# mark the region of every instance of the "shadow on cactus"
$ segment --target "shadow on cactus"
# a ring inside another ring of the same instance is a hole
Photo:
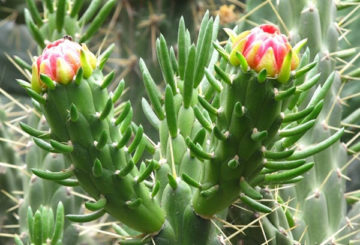
[[[140,59],[140,67],[151,104],[143,99],[144,114],[159,132],[160,144],[155,146],[144,133],[142,127],[132,122],[132,108],[128,101],[120,110],[114,107],[124,88],[124,81],[120,82],[114,93],[108,93],[107,88],[114,78],[113,72],[103,76],[102,69],[111,52],[111,46],[97,59],[86,47],[65,38],[49,44],[33,64],[33,78],[31,83],[20,82],[43,113],[50,127],[50,132],[40,131],[22,123],[22,129],[33,136],[36,144],[47,151],[64,154],[74,164],[60,173],[33,169],[33,173],[42,178],[68,185],[79,185],[97,201],[84,204],[92,213],[81,215],[66,215],[73,222],[90,222],[108,213],[119,221],[144,235],[139,238],[121,241],[145,243],[153,241],[157,244],[220,244],[222,239],[213,219],[238,199],[256,211],[266,213],[273,211],[261,200],[263,196],[259,191],[259,187],[271,184],[284,184],[298,182],[315,163],[306,162],[306,158],[327,148],[341,137],[343,129],[325,140],[304,149],[296,149],[295,144],[313,125],[322,108],[324,99],[335,77],[333,72],[318,89],[304,110],[297,107],[320,78],[317,73],[305,80],[305,74],[313,72],[316,61],[309,63],[309,52],[305,51],[300,61],[298,57],[305,40],[293,48],[275,26],[263,25],[238,35],[236,31],[226,30],[231,37],[224,48],[216,40],[219,24],[218,18],[210,18],[207,12],[202,21],[197,42],[193,44],[186,30],[184,19],[180,20],[177,55],[172,49],[168,49],[165,39],[162,35],[156,42],[158,60],[167,85],[164,93],[157,88],[144,62]],[[145,150],[154,155],[144,161],[142,156]]]

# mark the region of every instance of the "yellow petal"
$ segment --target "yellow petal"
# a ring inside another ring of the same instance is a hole
[[[284,83],[288,82],[289,78],[290,78],[291,68],[291,64],[293,59],[292,59],[294,52],[290,49],[284,58],[282,65],[280,69],[279,75],[277,79],[280,83]]]
[[[58,58],[56,61],[56,81],[62,84],[68,84],[73,79],[74,75],[74,73],[72,67],[66,62],[62,58]]]
[[[260,47],[261,43],[262,42],[258,41],[254,43],[250,50],[246,55],[245,57],[250,67],[254,69],[256,68],[255,59],[257,52]]]
[[[237,57],[236,56],[236,52],[242,53],[243,50],[246,42],[246,39],[245,38],[239,41],[237,46],[233,48],[230,54],[230,63],[235,66],[238,66],[240,63]]]
[[[86,45],[87,44],[82,44],[82,48],[84,51],[87,59],[93,70],[94,68],[95,70],[96,66],[97,60],[95,55],[90,51]]]
[[[233,47],[238,46],[238,42],[239,42],[250,34],[251,31],[249,30],[247,31],[245,31],[241,33],[231,40],[233,44]]]
[[[40,84],[40,82],[38,70],[37,66],[36,61],[35,61],[32,66],[32,73],[31,86],[33,90],[39,93],[41,92],[42,88]]]
[[[86,53],[87,52],[83,50],[85,49],[81,49],[80,52],[80,60],[81,66],[83,70],[83,74],[85,78],[89,78],[91,75],[93,71],[92,65],[90,63],[87,57]]]
[[[274,53],[272,48],[268,48],[266,52],[261,59],[259,63],[255,69],[258,72],[265,68],[267,72],[267,76],[273,77],[276,75],[277,71],[276,63]]]

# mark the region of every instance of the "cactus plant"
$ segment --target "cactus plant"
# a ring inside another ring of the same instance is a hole
[[[65,38],[48,44],[42,55],[34,61],[32,84],[21,83],[40,107],[50,126],[50,140],[41,136],[47,134],[26,126],[38,146],[50,152],[62,153],[70,159],[73,165],[63,171],[55,172],[33,169],[34,174],[46,179],[66,182],[71,177],[75,177],[82,188],[98,201],[94,203],[87,203],[85,207],[95,212],[85,215],[67,215],[70,220],[81,222],[91,221],[100,217],[106,212],[129,227],[154,237],[148,237],[161,244],[190,244],[201,241],[204,245],[218,242],[215,227],[211,221],[212,217],[232,204],[238,197],[249,206],[261,212],[271,212],[270,208],[258,201],[263,196],[254,188],[259,185],[291,183],[301,180],[301,175],[308,171],[315,163],[306,163],[306,158],[325,149],[338,140],[342,134],[343,129],[322,142],[299,151],[284,148],[292,147],[313,125],[322,108],[323,101],[336,75],[331,74],[303,111],[298,111],[296,104],[319,79],[319,75],[305,81],[304,75],[314,68],[315,62],[309,64],[309,54],[305,54],[298,69],[298,53],[305,42],[301,42],[293,49],[275,26],[265,25],[239,35],[229,30],[230,40],[225,48],[215,42],[216,53],[211,43],[216,39],[219,19],[209,18],[208,12],[203,18],[196,46],[192,45],[182,18],[180,22],[178,39],[179,47],[177,58],[168,48],[164,36],[160,37],[156,42],[158,58],[164,79],[167,83],[164,101],[144,63],[140,60],[140,66],[153,110],[147,101],[142,100],[146,115],[159,130],[160,144],[156,149],[144,134],[142,127],[132,123],[132,106],[127,102],[118,118],[114,118],[113,104],[120,96],[124,85],[121,81],[112,97],[106,89],[113,79],[113,73],[104,76],[101,71],[110,51],[106,50],[95,63],[94,57],[85,47]],[[145,149],[156,155],[137,166]],[[153,191],[144,183],[155,171],[155,180],[149,183]],[[70,45],[73,51],[66,54],[60,53]],[[135,137],[129,144],[133,132]],[[220,63],[216,64],[220,53]],[[195,235],[199,240],[193,241]]]
[[[357,220],[358,205],[354,205],[347,220],[345,207],[343,171],[346,167],[346,149],[338,141],[345,131],[341,127],[341,109],[336,100],[337,91],[341,89],[341,76],[335,72],[334,63],[326,54],[336,52],[337,44],[331,41],[337,34],[334,24],[334,2],[317,13],[318,6],[307,3],[298,3],[289,8],[284,1],[276,5],[267,0],[268,7],[259,12],[264,18],[273,9],[278,9],[281,18],[279,26],[287,31],[284,21],[292,28],[299,27],[299,32],[291,31],[289,39],[273,24],[260,25],[250,30],[246,27],[225,30],[230,39],[225,42],[218,42],[219,18],[211,18],[208,12],[203,17],[196,42],[192,40],[182,17],[179,23],[177,49],[169,48],[168,43],[162,34],[156,41],[156,53],[162,77],[165,82],[164,90],[158,87],[153,77],[154,69],[149,69],[142,58],[139,64],[148,97],[141,100],[145,116],[158,133],[159,143],[155,144],[145,133],[143,127],[133,122],[133,110],[129,100],[117,106],[125,85],[123,79],[112,93],[108,88],[114,79],[114,72],[105,73],[104,66],[112,50],[112,45],[100,55],[95,55],[85,46],[76,42],[90,38],[90,34],[73,40],[66,36],[57,40],[64,33],[60,27],[49,43],[39,43],[44,50],[34,59],[31,82],[19,81],[49,124],[50,132],[22,123],[21,128],[32,136],[35,144],[49,153],[49,160],[55,154],[61,154],[66,164],[56,164],[56,168],[28,165],[34,174],[43,179],[47,194],[40,198],[52,198],[54,190],[47,180],[64,185],[77,185],[96,201],[84,203],[90,213],[66,215],[70,221],[83,223],[96,220],[106,213],[121,224],[112,226],[120,237],[120,244],[226,244],[240,239],[252,244],[266,243],[275,244],[325,244],[330,241],[355,239],[356,235],[345,222]],[[34,23],[43,21],[32,12],[33,19],[28,18],[28,25],[35,30]],[[254,223],[259,223],[260,227],[251,227],[244,235],[236,236]],[[65,9],[58,8],[51,13],[55,17]],[[312,28],[304,28],[303,22],[313,22]],[[63,18],[55,18],[55,26],[61,25]],[[313,219],[313,212],[321,212],[321,218]],[[223,224],[237,230],[232,235]],[[244,229],[239,229],[235,222],[242,222]],[[47,210],[37,203],[34,209]],[[239,206],[251,211],[230,208]],[[283,11],[290,8],[293,14]],[[40,221],[41,210],[36,215]],[[257,238],[262,232],[264,239]],[[277,21],[269,15],[270,21]]]
[[[27,219],[28,228],[29,242],[28,243],[37,245],[46,244],[62,244],[62,240],[64,220],[64,208],[61,202],[57,205],[56,214],[54,217],[54,212],[52,208],[41,206],[34,214],[31,208],[28,208]],[[16,245],[22,245],[24,244],[20,237],[16,236],[15,241]]]
[[[286,209],[286,217],[292,217],[293,222],[284,225],[284,222],[279,224],[281,213],[264,221],[268,223],[264,228],[266,235],[264,239],[274,244],[279,243],[278,236],[273,240],[274,230],[280,230],[288,236],[307,244],[324,244],[335,241],[348,243],[351,235],[356,233],[357,227],[350,225],[358,219],[353,214],[351,219],[346,217],[345,186],[346,171],[349,164],[346,152],[346,145],[342,143],[336,143],[330,148],[312,157],[316,167],[306,175],[304,180],[293,187],[285,188],[279,192],[280,198],[275,198],[274,202]],[[334,1],[326,2],[326,9],[321,0],[315,3],[308,1],[293,3],[283,1],[276,3],[270,3],[262,9],[250,15],[250,19],[255,20],[261,18],[267,19],[280,25],[290,33],[292,40],[296,40],[300,38],[307,38],[312,58],[317,55],[319,62],[315,69],[321,74],[320,83],[326,83],[326,76],[335,70],[335,63],[330,56],[344,53],[337,47],[338,31],[336,20],[336,6]],[[299,141],[299,145],[306,145],[319,139],[329,137],[331,130],[338,130],[341,126],[341,106],[337,98],[345,84],[343,74],[349,66],[345,66],[337,74],[324,103],[324,107],[314,128]],[[261,1],[247,1],[250,7],[249,12],[261,3]],[[319,219],[314,219],[313,213],[319,213]],[[282,199],[289,202],[284,207]],[[307,96],[317,93],[316,89]],[[277,15],[269,14],[275,10]],[[289,225],[291,232],[287,230]]]

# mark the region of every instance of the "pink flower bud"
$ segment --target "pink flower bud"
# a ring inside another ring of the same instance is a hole
[[[230,61],[232,65],[239,65],[240,61],[236,56],[236,52],[241,53],[245,58],[249,66],[259,73],[262,69],[266,69],[268,77],[279,77],[280,82],[285,82],[288,80],[290,71],[296,69],[299,63],[299,59],[296,52],[292,52],[292,48],[285,35],[281,34],[279,29],[276,26],[269,24],[257,26],[250,31],[246,31],[236,36],[232,36],[233,49],[230,55]]]
[[[79,44],[66,38],[62,38],[47,45],[42,54],[37,58],[35,60],[32,66],[32,82],[31,80],[32,87],[35,91],[39,92],[44,89],[46,89],[46,85],[42,82],[40,78],[40,74],[44,74],[51,78],[52,80],[62,84],[67,84],[72,81],[77,72],[80,67],[85,66],[87,71],[87,76],[90,76],[93,70],[96,66],[96,57],[89,51],[85,45],[82,46]],[[83,52],[84,54],[84,59],[88,61],[84,65],[80,58],[80,53]]]

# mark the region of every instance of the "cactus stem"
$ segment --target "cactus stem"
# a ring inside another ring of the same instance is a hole
[[[289,157],[289,160],[296,160],[308,157],[317,153],[327,148],[340,139],[344,132],[344,128],[343,128],[330,137],[319,143],[315,145],[311,146],[306,149],[299,152],[295,152],[292,156]]]
[[[315,62],[310,63],[299,69],[291,72],[291,77],[298,78],[302,76],[312,69],[317,65],[317,61],[313,61]]]
[[[292,169],[300,166],[304,164],[305,164],[306,161],[302,159],[298,160],[290,161],[280,161],[282,162],[276,161],[269,161],[265,159],[267,161],[264,161],[264,166],[269,169],[277,170],[281,170]]]
[[[50,132],[38,130],[22,122],[19,123],[19,124],[22,130],[29,134],[30,135],[34,137],[36,137],[42,139],[49,139],[50,137]]]
[[[51,180],[64,180],[69,178],[73,176],[73,166],[71,166],[71,167],[60,172],[54,172],[46,171],[38,169],[31,169],[34,174],[39,177],[44,179]]]
[[[144,151],[147,146],[145,141],[144,140],[140,140],[140,142],[137,147],[132,159],[135,162],[133,163],[137,163],[141,158]]]
[[[258,74],[258,75],[257,79],[259,83],[261,83],[265,82],[267,75],[267,71],[266,69],[262,69]]]
[[[178,129],[176,113],[174,98],[174,96],[170,85],[168,85],[166,86],[165,95],[165,105],[166,119],[169,131],[172,138],[175,138],[178,134]]]
[[[70,108],[69,115],[70,119],[72,122],[76,122],[77,121],[79,117],[78,110],[75,104],[72,104]]]
[[[113,99],[109,98],[108,101],[107,101],[105,106],[99,117],[100,120],[104,120],[109,114],[113,106],[112,100]]]
[[[114,71],[111,71],[110,73],[105,76],[102,83],[100,87],[102,88],[100,89],[104,89],[108,87],[113,80],[115,76],[115,75]]]
[[[299,119],[303,118],[313,111],[314,110],[314,106],[311,106],[301,111],[294,113],[290,113],[285,115],[283,119],[283,122],[286,123],[299,120]]]
[[[29,88],[31,88],[31,84],[28,82],[21,79],[16,79],[16,80],[20,86],[24,88],[24,89]]]
[[[142,199],[141,198],[137,198],[137,199],[126,201],[126,203],[125,203],[128,207],[132,209],[136,208],[140,206],[142,202]]]
[[[192,178],[188,175],[184,173],[183,173],[181,177],[182,177],[183,181],[187,183],[188,185],[192,186],[201,190],[202,189],[202,185],[196,181],[196,180]]]
[[[278,173],[270,174],[266,174],[265,177],[264,181],[270,183],[272,182],[277,183],[275,182],[289,180],[301,175],[309,170],[313,167],[315,163],[314,162],[310,162],[299,167],[289,170]]]
[[[99,150],[103,148],[107,142],[108,138],[108,136],[106,132],[104,132],[106,131],[102,132],[100,136],[99,141],[94,141],[94,146]]]
[[[243,193],[248,196],[256,200],[259,200],[263,198],[263,197],[260,192],[259,192],[254,188],[246,181],[244,177],[241,177],[240,182],[240,188]]]
[[[65,216],[70,220],[70,221],[75,222],[81,223],[90,222],[99,218],[105,214],[105,210],[103,209],[100,210],[89,214],[83,215],[73,215],[69,214]]]
[[[295,135],[302,134],[304,133],[315,125],[316,120],[314,119],[307,122],[296,126],[288,129],[283,129],[279,131],[279,136],[282,137],[287,137]]]
[[[124,177],[128,174],[129,174],[131,170],[132,170],[134,166],[134,162],[131,160],[130,159],[126,166],[122,169],[121,170],[117,170],[115,171],[115,175],[119,176],[120,177]]]
[[[228,167],[232,169],[236,169],[239,165],[239,160],[238,162],[239,158],[238,155],[235,155],[233,159],[229,160],[228,164],[227,162]]]
[[[275,100],[278,101],[282,100],[292,95],[296,92],[296,87],[294,87],[296,86],[292,87],[284,91],[277,91],[279,90],[275,88],[274,91],[275,96]]]
[[[104,208],[107,202],[106,198],[103,196],[102,196],[95,202],[85,202],[85,206],[88,210],[92,211],[96,211]]]
[[[131,107],[130,101],[127,101],[125,104],[125,105],[122,112],[121,111],[121,115],[116,119],[115,124],[116,125],[118,125],[126,118],[130,111]]]
[[[156,182],[153,186],[151,194],[151,198],[153,199],[157,194],[160,189],[160,181],[156,181]]]
[[[203,127],[208,131],[212,131],[212,126],[211,122],[208,121],[202,113],[199,108],[199,107],[196,106],[192,109],[194,109],[194,113],[196,118]]]
[[[223,133],[216,125],[215,127],[214,125],[213,132],[216,138],[217,137],[219,140],[223,141],[227,140],[229,136],[229,132],[228,131]]]
[[[150,175],[154,168],[154,161],[150,161],[148,165],[144,171],[137,177],[135,179],[136,183],[140,183],[150,176]]]
[[[51,244],[56,244],[59,239],[61,239],[62,231],[63,233],[64,219],[64,207],[61,201],[60,201],[57,206],[56,213],[56,221],[54,230],[51,241]]]
[[[186,139],[186,143],[188,146],[192,154],[193,154],[199,158],[202,159],[212,159],[214,157],[214,153],[208,153],[202,150],[200,145],[198,144],[195,145],[188,136]]]
[[[51,152],[57,152],[49,143],[41,139],[37,138],[33,138],[34,143],[41,148],[46,151]]]
[[[32,69],[31,65],[29,64],[25,61],[19,57],[15,55],[14,54],[13,59],[17,65],[19,65],[21,68],[31,71]]]
[[[68,144],[64,144],[54,140],[50,140],[50,145],[57,151],[63,153],[69,153],[73,151],[73,147],[71,141],[68,142]]]
[[[307,43],[307,39],[307,38],[300,41],[296,44],[295,45],[293,48],[293,51],[297,54],[299,54],[301,50],[305,45]]]
[[[219,81],[217,81],[217,80],[212,74],[209,70],[210,69],[205,69],[205,75],[207,79],[207,80],[216,91],[220,93],[222,91],[223,87]]]
[[[254,128],[252,133],[251,135],[251,139],[254,141],[259,142],[257,141],[262,141],[264,139],[268,136],[268,134],[267,130],[259,131],[258,132],[257,128]]]
[[[99,56],[98,61],[99,59],[98,66],[100,70],[102,70],[104,66],[111,54],[115,46],[115,44],[113,43]]]
[[[213,44],[214,47],[223,58],[227,61],[229,61],[230,60],[230,56],[226,51],[219,43],[214,41]]]
[[[240,194],[240,199],[246,204],[255,210],[261,212],[265,213],[269,213],[273,210],[272,209],[262,204],[251,198],[247,196],[243,193]]]
[[[136,134],[133,141],[128,148],[128,152],[131,153],[134,151],[139,144],[143,136],[143,127],[140,125],[137,130]]]
[[[177,181],[174,176],[169,173],[167,176],[168,176],[168,182],[171,188],[174,190],[176,189],[178,185]]]
[[[215,65],[214,66],[215,71],[222,80],[229,85],[233,84],[232,83],[232,82],[231,78],[227,75],[225,71],[220,68],[219,66]]]
[[[57,183],[64,186],[72,187],[79,186],[79,182],[77,180],[73,179],[67,179],[63,180],[59,180],[55,181]]]
[[[129,127],[130,126],[133,114],[133,111],[131,107],[130,106],[130,110],[129,112],[126,116],[120,127],[120,131],[121,133],[125,133],[125,132]]]
[[[267,148],[263,149],[263,153],[265,158],[275,159],[275,160],[287,158],[294,154],[294,149],[281,151],[282,152],[274,152],[268,151],[265,149]]]
[[[93,175],[97,178],[102,176],[103,172],[102,164],[100,160],[98,159],[97,158],[94,162],[94,164],[92,169]]]
[[[211,114],[216,115],[218,115],[219,111],[214,107],[205,99],[201,96],[199,94],[198,99],[200,103],[204,108],[205,109]]]
[[[219,185],[215,185],[205,190],[202,190],[200,193],[200,195],[206,198],[208,198],[212,196],[213,195],[218,192],[219,188]]]
[[[54,90],[55,88],[55,84],[53,80],[51,78],[44,74],[40,74],[40,77],[41,81],[45,83],[50,90]]]
[[[112,98],[112,102],[114,103],[119,99],[123,92],[124,91],[125,83],[124,79],[122,79],[119,83],[111,97]]]
[[[239,60],[241,69],[243,73],[245,73],[249,71],[249,67],[247,62],[245,58],[241,53],[237,51],[236,54],[235,54],[238,59]]]
[[[289,80],[291,72],[291,68],[292,56],[293,55],[292,52],[294,52],[290,49],[286,56],[285,56],[281,67],[280,72],[278,76],[278,81],[281,83],[285,83]]]
[[[309,80],[300,85],[301,86],[296,87],[296,91],[295,93],[297,94],[305,91],[309,89],[315,85],[320,79],[320,75],[322,74],[318,73]]]
[[[30,88],[25,88],[25,89],[30,97],[31,97],[36,101],[39,103],[44,105],[46,103],[46,99],[42,96]]]
[[[128,128],[123,135],[120,141],[117,143],[116,148],[119,149],[120,149],[125,146],[130,139],[131,137],[131,128]]]
[[[75,84],[80,85],[81,82],[83,77],[83,71],[82,67],[80,67],[77,72],[75,79]]]
[[[237,118],[241,118],[245,113],[246,112],[246,108],[240,103],[242,102],[237,101],[239,102],[236,102],[234,110],[235,110],[235,114]]]

